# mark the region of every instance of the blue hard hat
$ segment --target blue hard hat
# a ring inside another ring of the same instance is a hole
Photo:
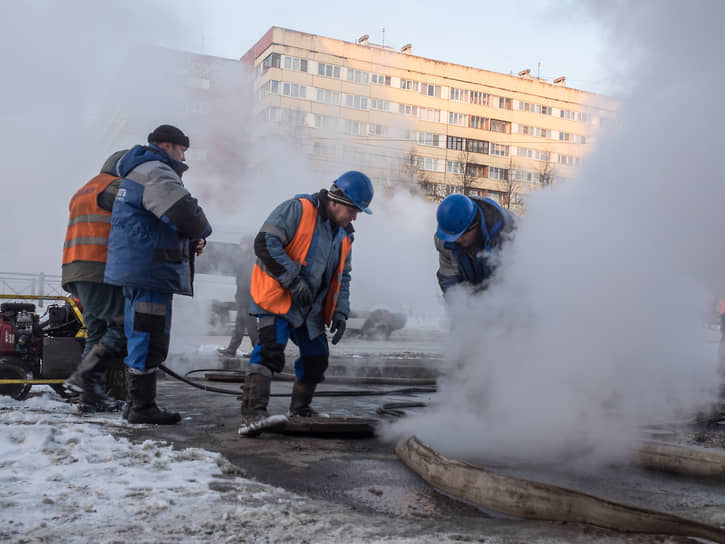
[[[374,192],[373,186],[368,176],[358,171],[349,171],[344,173],[336,180],[333,183],[354,205],[366,214],[372,214],[372,211],[368,208],[372,200]]]
[[[459,238],[469,227],[473,221],[476,215],[478,206],[468,197],[461,194],[453,194],[446,197],[439,205],[437,211],[437,218],[438,226],[436,234],[442,240],[446,242],[453,242]]]

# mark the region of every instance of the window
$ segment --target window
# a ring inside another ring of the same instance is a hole
[[[357,121],[346,119],[344,121],[344,130],[346,134],[353,135],[363,135],[363,131],[365,124]]]
[[[510,133],[510,123],[505,121],[490,119],[490,130],[494,132],[505,133]]]
[[[371,81],[373,84],[390,86],[391,82],[391,78],[390,76],[386,76],[382,74],[371,74]]]
[[[474,128],[484,130],[488,129],[488,123],[489,119],[488,118],[471,115],[469,118],[470,119],[469,126],[470,128]]]
[[[265,72],[270,68],[280,68],[281,55],[278,53],[271,53],[264,59],[262,65]]]
[[[428,157],[416,156],[411,159],[411,163],[419,170],[424,170],[442,172],[443,170],[442,161],[439,159],[435,159]]]
[[[345,106],[357,109],[367,110],[367,97],[363,97],[359,95],[344,94],[344,102]]]
[[[459,161],[446,161],[446,173],[458,174],[462,175],[465,174],[465,164]]]
[[[336,123],[337,119],[329,116],[322,115],[316,114],[314,117],[314,127],[322,129],[333,129],[336,127]]]
[[[275,80],[269,80],[262,85],[259,90],[261,96],[268,94],[279,94],[279,81]]]
[[[447,148],[455,150],[463,150],[464,146],[465,138],[458,137],[452,136],[447,136]]]
[[[510,110],[512,109],[513,101],[512,99],[508,98],[501,97],[497,97],[497,100],[495,105],[500,109],[506,109]]]
[[[487,169],[488,167],[484,165],[475,164],[470,162],[467,166],[467,170],[466,173],[473,177],[487,177],[488,173]]]
[[[418,107],[416,106],[403,104],[399,104],[399,113],[406,115],[416,116],[417,118],[418,112]]]
[[[401,78],[400,83],[400,88],[403,89],[409,90],[418,91],[419,85],[417,81],[410,80],[404,79]]]
[[[536,173],[530,171],[522,170],[516,170],[513,174],[516,181],[532,183],[536,182],[538,177]]]
[[[449,99],[454,101],[463,102],[467,102],[468,91],[461,89],[451,87],[449,94]]]
[[[359,70],[348,68],[347,71],[347,80],[351,82],[362,84],[368,84],[368,80],[369,76],[367,72],[363,72]]]
[[[293,83],[284,82],[282,86],[282,94],[285,96],[289,96],[295,98],[306,98],[306,86],[300,85]]]
[[[340,101],[340,92],[317,88],[317,96],[316,98],[318,102],[335,105],[339,105]]]
[[[542,151],[534,149],[520,148],[519,147],[518,152],[519,157],[542,161],[549,161],[549,153],[546,151]]]
[[[326,64],[322,63],[318,63],[318,75],[338,79],[340,79],[340,67],[336,65]]]
[[[417,143],[421,145],[433,146],[438,147],[439,145],[439,135],[437,134],[421,132],[417,132]]]
[[[478,91],[470,91],[469,95],[470,99],[469,102],[473,104],[484,105],[489,105],[489,95],[486,93]]]
[[[507,169],[490,166],[488,170],[489,174],[489,179],[502,180],[508,180],[508,171]]]
[[[441,87],[437,85],[428,84],[424,83],[421,83],[420,88],[420,93],[424,95],[435,97],[441,97]]]
[[[391,111],[391,102],[382,99],[370,98],[369,101],[369,105],[370,109],[382,111]]]
[[[509,146],[500,144],[490,143],[490,154],[496,156],[505,156],[503,157],[509,156]]]
[[[464,126],[464,127],[468,125],[468,115],[454,112],[449,112],[449,118],[448,123],[453,125]]]
[[[307,68],[308,64],[306,59],[301,59],[297,57],[284,56],[284,68],[288,70],[307,72]]]
[[[468,151],[476,153],[489,154],[489,142],[485,141],[478,140],[472,139],[467,139],[467,147]]]
[[[440,122],[440,110],[433,109],[427,108],[418,108],[418,118],[421,120],[435,122]]]

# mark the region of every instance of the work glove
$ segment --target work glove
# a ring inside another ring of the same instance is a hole
[[[335,312],[330,326],[330,332],[334,334],[331,342],[334,345],[338,343],[342,337],[346,329],[346,323],[347,317],[341,312]]]
[[[298,276],[288,288],[293,302],[298,306],[302,307],[306,307],[311,305],[313,301],[313,295],[309,285],[302,277]]]

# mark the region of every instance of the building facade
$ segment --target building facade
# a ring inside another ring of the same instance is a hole
[[[416,180],[431,198],[439,199],[454,192],[486,196],[513,208],[523,194],[561,178],[571,178],[595,143],[595,135],[603,117],[613,116],[612,101],[584,91],[566,87],[563,76],[551,83],[531,76],[527,69],[514,76],[413,56],[410,44],[399,50],[370,43],[365,35],[355,43],[273,27],[240,59],[255,71],[256,113],[285,131],[293,130],[314,164],[364,169],[389,186]]]

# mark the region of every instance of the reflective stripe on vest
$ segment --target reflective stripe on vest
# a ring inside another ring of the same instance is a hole
[[[325,324],[330,326],[334,312],[336,306],[341,285],[345,261],[351,249],[351,242],[350,237],[346,235],[342,240],[340,260],[335,275],[332,280],[326,298],[323,314]]]
[[[74,194],[69,206],[70,216],[63,251],[63,264],[68,264],[79,261],[85,261],[105,263],[107,257],[108,239],[111,221],[111,213],[99,207],[97,203],[98,195],[110,185],[118,177],[103,173],[92,179]]]
[[[253,270],[250,291],[255,303],[268,312],[280,315],[286,314],[290,310],[292,301],[288,290],[282,287],[280,283],[255,263]],[[299,198],[302,205],[302,216],[294,236],[290,243],[284,248],[289,257],[302,266],[306,266],[306,257],[311,244],[317,219],[317,211],[315,205],[309,200],[305,198]],[[345,260],[351,248],[351,242],[348,236],[344,237],[341,247],[340,260],[337,267],[336,274],[331,283],[325,302],[323,316],[326,324],[330,323],[337,301]]]

